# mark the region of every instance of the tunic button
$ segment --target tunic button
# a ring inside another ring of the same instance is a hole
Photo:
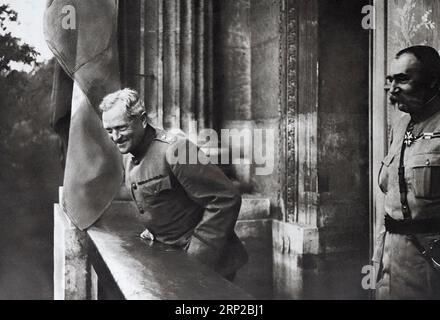
[[[136,183],[132,183],[131,187],[132,185],[132,189],[136,190],[137,188],[137,187]]]
[[[426,165],[429,166],[430,164],[430,160],[428,158],[426,161]]]
[[[144,214],[144,209],[142,207],[138,207],[138,211],[139,209],[140,214]]]
[[[139,165],[140,161],[137,159],[133,158],[132,160],[134,164],[135,165]]]

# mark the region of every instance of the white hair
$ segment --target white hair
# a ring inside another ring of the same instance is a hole
[[[112,93],[104,97],[99,107],[99,109],[103,112],[107,111],[111,109],[116,105],[121,104],[125,109],[125,111],[129,119],[137,118],[143,114],[146,110],[143,102],[140,98],[138,92],[130,88],[126,88]]]

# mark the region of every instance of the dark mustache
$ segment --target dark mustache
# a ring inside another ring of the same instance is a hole
[[[389,99],[390,103],[394,105],[395,104],[399,102],[401,102],[399,98],[397,96],[391,95],[390,95]]]
[[[117,144],[118,144],[122,143],[126,141],[126,139],[120,139],[113,141]]]

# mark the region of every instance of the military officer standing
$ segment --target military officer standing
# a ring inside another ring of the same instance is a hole
[[[440,257],[439,253],[440,223],[440,57],[435,49],[425,46],[408,47],[397,54],[390,68],[390,74],[387,78],[390,86],[390,102],[402,112],[395,120],[392,130],[392,139],[388,154],[383,161],[379,176],[379,185],[385,196],[383,218],[376,245],[374,260],[379,268],[376,290],[376,299],[440,299]]]
[[[145,107],[137,92],[130,89],[125,89],[113,93],[105,97],[100,106],[103,125],[109,136],[123,155],[126,185],[141,214],[146,216],[146,231],[141,235],[156,241],[181,248],[232,281],[237,270],[247,262],[247,253],[234,231],[235,225],[241,205],[241,196],[232,183],[217,166],[212,164],[190,163],[183,161],[171,161],[170,157],[174,152],[198,150],[196,146],[183,137],[178,137],[152,126],[148,122]]]

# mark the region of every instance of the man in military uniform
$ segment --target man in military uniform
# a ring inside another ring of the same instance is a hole
[[[104,98],[100,106],[103,125],[109,136],[123,155],[126,185],[141,214],[146,216],[146,230],[141,236],[145,238],[181,248],[231,281],[237,270],[247,262],[247,253],[234,231],[235,225],[241,205],[241,196],[232,183],[217,166],[212,164],[190,163],[185,161],[186,157],[178,157],[179,161],[175,161],[174,155],[179,152],[199,152],[199,149],[185,138],[172,135],[149,124],[144,104],[135,90],[125,89],[111,94]]]
[[[384,203],[384,219],[380,221],[379,235],[377,240],[374,260],[378,269],[378,275],[376,289],[376,299],[440,299],[439,242],[435,242],[440,238],[440,99],[439,95],[440,81],[440,56],[433,48],[425,46],[415,46],[403,50],[397,54],[391,66],[390,74],[387,78],[390,86],[390,102],[404,113],[399,114],[392,127],[391,145],[388,154],[383,161],[379,176],[379,185],[385,196]]]

